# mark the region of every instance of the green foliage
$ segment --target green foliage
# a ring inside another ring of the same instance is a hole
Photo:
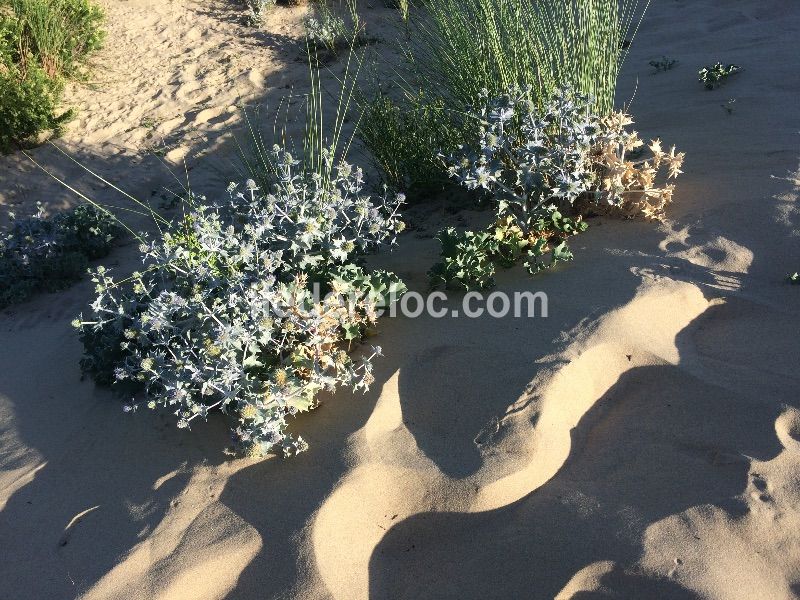
[[[433,149],[455,149],[462,139],[457,130],[452,127],[443,100],[439,99],[429,101],[421,94],[408,104],[399,104],[382,92],[365,102],[359,129],[359,135],[369,149],[382,175],[384,182],[392,188],[404,190],[412,201],[419,196],[439,190],[446,185],[448,178]]]
[[[436,238],[441,244],[441,261],[433,266],[429,272],[429,280],[432,288],[443,287],[447,289],[465,290],[486,289],[494,286],[495,267],[509,268],[523,261],[528,272],[533,275],[560,262],[572,260],[573,256],[567,244],[567,238],[587,230],[588,224],[579,218],[564,217],[559,211],[551,211],[538,218],[528,236],[509,218],[501,219],[486,231],[479,232],[467,231],[460,232],[453,228],[440,231]]]
[[[30,67],[22,74],[14,64],[4,72],[0,69],[0,152],[6,153],[10,152],[14,143],[21,143],[34,137],[40,132],[53,130],[57,136],[63,124],[73,116],[71,110],[59,113],[58,107],[64,85],[61,80],[49,77],[42,68],[35,65]]]
[[[554,266],[559,262],[569,261],[573,259],[573,255],[567,244],[567,238],[585,231],[589,227],[585,221],[563,216],[558,210],[552,210],[540,216],[535,222],[533,241],[522,239],[519,233],[515,234],[520,244],[528,243],[522,247],[527,249],[526,268],[531,275]],[[514,232],[514,226],[508,227]],[[549,252],[549,260],[545,259]]]
[[[38,214],[28,219],[13,220],[11,231],[0,238],[0,308],[23,301],[38,291],[54,291],[65,288],[79,279],[86,272],[89,261],[106,256],[119,231],[113,218],[91,205],[82,205],[73,209],[59,213],[52,217],[45,217],[41,207]]]
[[[672,69],[678,64],[678,60],[674,59],[670,59],[663,55],[662,58],[658,60],[650,60],[649,65],[653,67],[655,73],[664,72]]]
[[[594,98],[596,111],[603,114],[612,111],[618,73],[627,51],[623,43],[632,25],[636,22],[637,0],[546,0],[535,2],[527,0],[429,0],[424,4],[428,16],[417,20],[412,30],[413,39],[408,48],[408,55],[419,84],[432,95],[446,98],[455,110],[473,104],[485,89],[492,97],[511,87],[533,87],[535,99],[546,100],[556,89],[567,86]]]
[[[57,107],[61,97],[65,78],[84,78],[86,74],[86,60],[89,54],[99,48],[103,38],[100,27],[103,17],[102,11],[88,0],[0,0],[0,152],[9,152],[13,144],[22,144],[43,131],[54,130],[57,134],[61,127],[71,116],[70,110],[59,113]]]
[[[330,0],[316,0],[315,5],[315,16],[308,18],[305,22],[306,40],[309,57],[312,61],[324,63],[336,59],[344,50],[359,47],[374,41],[365,35],[365,24],[361,19],[358,13],[356,0],[346,0],[346,15],[331,4]]]
[[[289,111],[305,111],[304,135],[300,147],[285,128],[279,129],[274,124],[271,132],[260,127],[255,120],[256,115],[244,114],[248,125],[248,136],[239,141],[240,173],[245,177],[252,179],[261,190],[268,190],[281,181],[284,174],[284,166],[275,162],[275,149],[278,143],[288,153],[298,157],[300,175],[304,179],[313,177],[327,179],[334,174],[328,165],[344,163],[355,134],[345,134],[345,126],[351,117],[351,105],[356,94],[362,59],[352,52],[346,63],[344,72],[338,80],[339,92],[335,100],[336,112],[330,122],[326,112],[318,61],[309,57],[310,93],[303,96],[304,102],[293,106],[292,102],[285,102],[285,116],[287,123],[295,118]]]
[[[787,276],[787,282],[794,285],[800,285],[800,273],[796,272],[793,273]]]
[[[25,61],[34,58],[40,62],[51,76],[78,77],[85,75],[85,59],[101,46],[104,35],[101,29],[103,18],[103,11],[88,0],[8,0],[21,28],[21,46]]]
[[[740,66],[733,64],[724,65],[718,61],[713,66],[702,68],[698,73],[700,82],[702,82],[707,90],[712,90],[722,85],[726,78],[743,70]]]
[[[441,244],[441,261],[433,266],[429,272],[431,288],[442,286],[447,289],[466,290],[491,288],[494,284],[495,265],[492,259],[497,244],[489,232],[458,231],[452,227],[439,232],[436,238]]]

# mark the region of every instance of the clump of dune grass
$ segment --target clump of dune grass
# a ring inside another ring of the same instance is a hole
[[[531,87],[540,104],[557,89],[567,86],[593,98],[596,112],[606,114],[612,112],[618,75],[642,14],[638,0],[439,0],[426,0],[424,13],[414,23],[412,41],[406,48],[414,72],[427,89],[437,89],[457,106],[471,105],[483,90],[494,96],[513,86]]]
[[[463,112],[474,105],[483,92],[496,97],[512,87],[531,89],[531,100],[540,107],[557,90],[567,87],[591,98],[593,113],[606,116],[613,111],[618,74],[649,1],[627,0],[428,0],[414,10],[403,41],[405,64],[399,69],[396,79],[403,93],[393,100],[400,112],[409,113],[434,111],[438,129],[445,127],[450,130],[432,143],[423,161],[417,161],[418,148],[401,161],[409,164],[399,177],[395,171],[397,160],[390,164],[380,158],[399,148],[414,148],[412,141],[405,139],[407,128],[395,127],[376,135],[382,128],[379,121],[392,114],[385,97],[377,96],[374,105],[365,111],[365,121],[362,125],[363,139],[377,159],[388,182],[411,178],[441,167],[435,157],[437,150],[452,151],[450,140],[470,138],[477,124],[463,117]]]
[[[71,115],[70,111],[59,112],[59,105],[66,79],[85,79],[88,73],[87,62],[89,55],[100,47],[104,36],[101,27],[103,16],[101,9],[87,0],[0,0],[0,151],[7,152],[14,146],[22,145],[43,131],[53,130],[57,133]]]

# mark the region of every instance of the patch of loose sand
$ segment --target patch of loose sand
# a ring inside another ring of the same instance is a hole
[[[384,319],[377,342],[385,348],[372,391],[361,397],[342,392],[296,422],[312,449],[293,460],[229,460],[220,453],[228,434],[220,418],[186,432],[149,413],[125,417],[109,393],[79,380],[80,345],[67,324],[92,295],[86,281],[57,296],[41,296],[0,316],[0,595],[4,598],[560,598],[789,599],[800,594],[800,410],[796,362],[800,316],[796,289],[781,282],[800,260],[797,169],[800,144],[800,73],[795,67],[800,7],[790,0],[678,0],[655,2],[624,67],[619,101],[627,101],[636,88],[632,109],[643,135],[675,144],[689,156],[668,221],[662,226],[597,219],[575,245],[576,262],[532,279],[517,270],[499,274],[498,290],[547,292],[550,302],[548,319]],[[273,102],[287,85],[302,85],[306,71],[292,44],[305,9],[276,10],[261,34],[240,25],[233,3],[209,0],[162,2],[108,0],[111,44],[99,58],[100,89],[72,91],[81,113],[63,142],[70,151],[141,198],[169,181],[148,149],[164,140],[166,162],[178,167],[185,156],[194,188],[216,194],[227,184],[235,148],[226,133],[239,122],[237,102]],[[402,239],[398,251],[374,259],[421,291],[438,248],[429,235],[453,218],[436,205],[412,213],[419,228]],[[0,208],[20,211],[41,197],[54,208],[75,201],[17,156],[0,158]],[[716,60],[736,62],[746,69],[718,91],[705,92],[693,74]],[[49,147],[32,154],[62,177],[77,178],[80,171]],[[681,61],[672,71],[651,76],[647,62],[665,55]],[[124,268],[136,253],[123,247],[111,257]],[[82,185],[105,200],[112,193],[82,178]],[[381,12],[366,8],[370,26]],[[733,114],[720,107],[735,97]]]

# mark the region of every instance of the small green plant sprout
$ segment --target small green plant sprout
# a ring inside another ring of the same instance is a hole
[[[150,140],[155,134],[157,128],[159,124],[156,120],[149,116],[143,118],[140,123],[141,127],[147,130],[145,138],[146,140]]]
[[[786,279],[788,283],[792,284],[793,285],[800,285],[800,273],[796,272],[793,273],[789,275],[788,275]]]
[[[736,99],[730,99],[724,104],[719,105],[725,110],[728,115],[732,115],[734,111],[734,109],[733,105],[736,101]]]
[[[268,11],[276,5],[276,0],[244,0],[246,6],[247,12],[245,19],[246,23],[251,26],[258,26],[263,23]]]
[[[305,20],[306,45],[311,59],[322,62],[333,60],[345,49],[350,49],[367,44],[373,41],[365,35],[365,24],[361,19],[358,13],[356,0],[347,0],[347,19],[336,13],[327,0],[320,0],[316,3],[317,15]]]
[[[718,87],[730,76],[743,71],[740,66],[733,64],[724,65],[718,61],[713,66],[702,68],[698,73],[700,82],[702,82],[707,90],[712,90]]]
[[[678,64],[678,60],[669,58],[663,55],[662,58],[658,60],[651,60],[648,64],[654,68],[654,73],[665,72],[670,70]]]
[[[492,258],[496,251],[497,242],[489,232],[458,231],[452,227],[439,232],[435,238],[441,243],[441,261],[433,266],[428,273],[430,284],[433,289],[442,286],[447,289],[461,290],[486,289],[494,286],[495,265]]]

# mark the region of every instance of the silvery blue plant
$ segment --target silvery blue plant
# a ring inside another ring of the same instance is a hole
[[[540,110],[535,104],[530,87],[513,87],[500,97],[492,97],[484,90],[477,107],[467,112],[481,124],[476,145],[460,146],[459,152],[447,158],[449,174],[467,188],[486,190],[496,203],[499,218],[511,217],[524,234],[530,233],[535,220],[545,212],[564,205],[571,205],[583,194],[590,190],[594,181],[591,153],[600,131],[600,122],[591,112],[591,98],[562,89]]]
[[[483,262],[492,261],[507,267],[524,255],[529,272],[534,273],[573,258],[566,239],[585,230],[588,224],[580,218],[580,210],[590,204],[594,210],[628,218],[639,217],[660,219],[672,197],[674,185],[656,181],[660,174],[668,180],[678,177],[685,157],[673,146],[668,152],[659,140],[651,140],[649,156],[634,158],[634,153],[644,145],[636,132],[626,128],[634,122],[624,113],[599,114],[591,97],[562,89],[540,107],[536,104],[531,87],[512,87],[505,93],[494,98],[484,91],[476,108],[466,110],[466,116],[478,122],[478,133],[474,144],[460,146],[459,151],[445,158],[449,175],[471,190],[483,190],[495,203],[497,219],[493,226],[493,245],[474,246],[471,241],[478,238],[463,239],[465,244],[478,255],[485,254]],[[458,248],[442,240],[445,260],[434,269],[433,275],[444,283],[479,279],[480,270],[464,268],[462,262],[449,255],[446,246]],[[547,252],[551,256],[548,262],[540,260]],[[571,210],[579,199],[581,204],[575,212]]]
[[[247,9],[247,15],[246,20],[249,25],[254,26],[262,24],[266,16],[266,13],[276,5],[276,0],[245,0],[245,4]]]
[[[365,195],[362,170],[344,162],[334,166],[331,152],[324,152],[321,168],[310,174],[286,151],[276,146],[269,157],[274,170],[271,189],[261,191],[251,179],[242,186],[232,184],[222,202],[203,202],[196,198],[183,217],[155,240],[145,241],[141,247],[145,268],[120,282],[103,268],[93,273],[98,296],[91,306],[91,316],[76,321],[86,351],[81,367],[102,383],[109,383],[132,399],[127,409],[165,407],[176,414],[179,428],[187,426],[217,409],[231,416],[233,436],[239,448],[257,457],[280,448],[288,456],[306,449],[305,441],[286,432],[288,416],[316,407],[320,392],[334,390],[341,385],[364,391],[373,380],[371,359],[381,353],[379,347],[352,357],[349,344],[364,337],[373,327],[380,309],[404,290],[402,282],[390,272],[364,270],[358,258],[382,245],[392,245],[403,226],[398,214],[403,195],[372,197]]]
[[[120,231],[114,219],[102,210],[90,205],[82,205],[50,216],[46,215],[43,206],[39,203],[36,215],[26,218],[16,218],[11,214],[12,223],[9,231],[0,235],[0,308],[24,300],[38,290],[53,291],[67,287],[86,274],[89,261],[106,256]]]
[[[346,42],[346,30],[344,20],[340,17],[331,13],[327,13],[318,18],[312,17],[306,20],[305,25],[306,35],[308,39],[309,43],[327,51],[335,51],[337,44]]]
[[[330,60],[334,58],[345,48],[353,48],[370,42],[365,35],[365,24],[360,17],[356,0],[346,0],[345,4],[348,15],[346,20],[334,6],[326,0],[316,3],[316,15],[305,20],[306,48],[310,53],[311,58],[318,60]]]

